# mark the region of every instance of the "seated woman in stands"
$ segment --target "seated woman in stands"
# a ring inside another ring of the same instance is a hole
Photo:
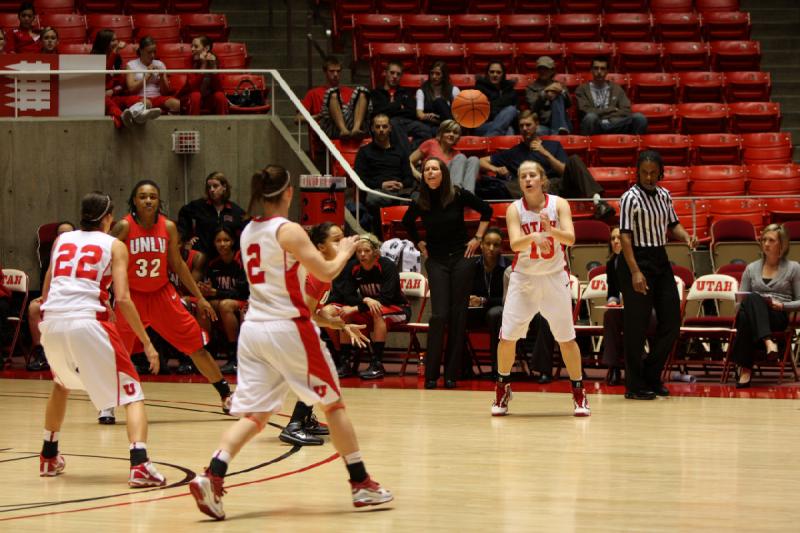
[[[145,109],[140,112],[135,107],[132,111],[129,107],[123,114],[123,120],[127,122],[127,113],[131,114],[135,122],[140,123],[156,118],[164,111],[174,114],[180,113],[180,101],[171,95],[172,91],[164,62],[156,59],[156,42],[151,36],[145,36],[139,41],[138,58],[127,63],[126,70],[131,71],[148,71],[144,73],[138,72],[128,72],[126,76],[126,85],[129,96],[125,98],[125,104],[132,106],[143,101]]]
[[[751,384],[752,370],[754,363],[754,352],[763,349],[769,357],[777,357],[780,348],[772,336],[772,332],[783,331],[788,325],[788,312],[800,309],[800,263],[787,259],[790,237],[782,224],[770,224],[763,229],[760,238],[762,258],[749,264],[743,273],[740,288],[740,292],[749,292],[739,306],[736,318],[736,330],[732,351],[732,357],[738,369],[738,377],[737,388],[748,388]]]
[[[56,29],[52,27],[47,27],[42,30],[40,42],[41,42],[41,53],[48,54],[59,54],[58,50],[59,38]]]
[[[237,249],[237,239],[235,231],[226,227],[219,227],[214,236],[214,242],[218,255],[208,263],[207,272],[208,281],[199,283],[199,288],[216,312],[225,334],[226,344],[225,350],[228,361],[220,370],[225,374],[236,373],[238,367],[236,353],[240,322],[240,318],[244,313],[249,295],[249,288],[241,259],[241,255]],[[207,331],[211,331],[211,324],[208,317],[197,317],[201,325]]]
[[[4,29],[0,28],[0,54],[3,53],[7,53],[6,50],[6,41]]]
[[[38,53],[41,49],[41,42],[40,44],[41,33],[32,26],[36,17],[34,6],[32,2],[22,2],[18,11],[19,25],[17,28],[10,28],[6,37],[7,41],[6,46],[6,53]]]
[[[119,41],[114,31],[107,29],[103,29],[97,32],[90,54],[96,55],[104,55],[106,59],[106,70],[120,71],[122,67],[122,59],[118,52],[125,47],[125,42]],[[119,128],[123,127],[122,111],[119,103],[125,89],[125,80],[122,74],[106,74],[106,83],[105,102],[106,114],[113,118],[115,126]]]
[[[228,102],[222,90],[219,75],[208,73],[206,74],[189,74],[185,85],[182,91],[185,95],[183,101],[188,115],[200,115],[203,110],[209,110],[218,115],[228,115]],[[191,43],[191,50],[193,58],[193,69],[217,69],[217,58],[212,52],[212,40],[204,35],[193,39]]]
[[[480,167],[480,160],[474,156],[468,157],[454,148],[461,136],[461,127],[455,120],[445,120],[440,124],[435,138],[424,141],[409,157],[413,175],[418,181],[422,179],[422,174],[417,167],[420,161],[425,161],[432,156],[442,160],[448,167],[453,185],[474,193]]]
[[[431,129],[431,135],[435,135],[438,125],[443,121],[453,118],[451,110],[452,101],[460,92],[459,88],[452,85],[446,62],[439,60],[433,63],[429,72],[429,77],[416,92],[416,109],[417,119],[428,125]]]

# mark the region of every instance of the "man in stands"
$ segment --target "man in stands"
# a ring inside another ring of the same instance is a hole
[[[382,87],[377,87],[370,92],[370,105],[373,116],[379,114],[384,114],[389,117],[393,132],[392,140],[402,145],[410,151],[412,147],[408,142],[409,135],[414,139],[414,146],[431,137],[431,129],[416,118],[416,102],[415,91],[400,86],[400,82],[403,72],[403,66],[401,62],[391,61],[387,64],[384,74],[384,82]]]
[[[338,59],[332,56],[327,56],[323,63],[323,71],[326,77],[326,85],[313,88],[308,91],[303,100],[304,105],[325,132],[331,138],[341,138],[360,137],[365,135],[364,124],[369,104],[368,97],[369,92],[364,86],[351,87],[340,85],[341,65]],[[299,113],[295,119],[298,123],[303,119]]]
[[[539,124],[537,132],[538,135],[568,135],[571,131],[570,122],[565,109],[570,108],[571,102],[567,89],[560,84],[555,78],[555,62],[550,56],[542,56],[537,60],[536,69],[538,76],[526,87],[526,98],[529,108],[537,115]]]
[[[562,146],[557,140],[541,140],[536,133],[538,124],[535,113],[526,109],[519,116],[519,126],[522,137],[520,144],[506,150],[502,150],[492,155],[481,158],[480,163],[482,170],[495,173],[499,179],[504,180],[510,196],[518,199],[521,195],[516,174],[522,162],[529,160],[541,164],[545,171],[550,184],[549,192],[565,198],[590,198],[595,202],[595,218],[604,218],[614,215],[614,210],[605,202],[600,200],[604,189],[594,179],[579,156],[575,155],[568,157]]]
[[[607,79],[609,60],[605,57],[598,57],[593,59],[591,69],[593,79],[589,82],[580,85],[576,91],[579,112],[581,116],[581,135],[610,134],[628,134],[641,135],[646,133],[647,127],[647,118],[640,113],[631,113],[631,104],[623,88],[617,84]]]

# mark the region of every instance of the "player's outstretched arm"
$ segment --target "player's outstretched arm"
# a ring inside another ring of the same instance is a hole
[[[310,273],[319,280],[327,282],[332,281],[341,271],[354,251],[358,236],[353,236],[342,239],[338,244],[338,253],[334,259],[327,261],[312,243],[306,232],[299,224],[288,222],[280,227],[277,233],[277,239],[282,248],[293,255],[306,269]]]

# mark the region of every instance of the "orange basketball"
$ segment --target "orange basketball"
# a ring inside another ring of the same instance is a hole
[[[490,105],[488,99],[480,90],[471,89],[462,91],[454,98],[451,108],[454,119],[463,127],[468,128],[475,128],[481,126],[489,118],[490,110]]]

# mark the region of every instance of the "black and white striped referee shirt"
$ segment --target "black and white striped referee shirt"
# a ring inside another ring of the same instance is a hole
[[[679,220],[674,210],[671,197],[669,191],[661,187],[656,187],[654,194],[649,194],[637,184],[622,195],[620,205],[620,231],[630,233],[632,237],[632,244],[636,247],[657,247],[664,246],[667,242],[667,229],[677,224]]]

